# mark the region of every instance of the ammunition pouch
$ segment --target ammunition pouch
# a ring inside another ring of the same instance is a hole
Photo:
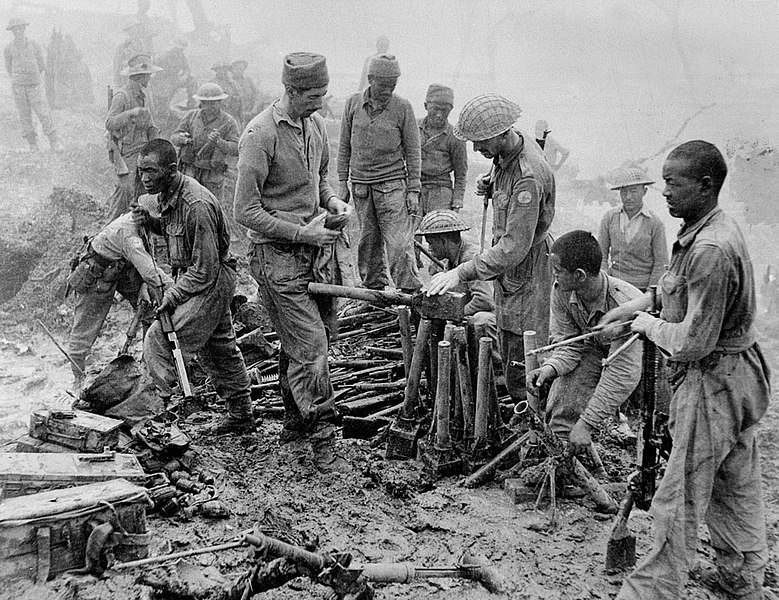
[[[119,278],[121,272],[126,264],[124,260],[113,260],[107,259],[94,251],[90,244],[82,255],[78,258],[78,262],[68,277],[67,284],[70,289],[80,294],[93,289],[104,292],[110,290]],[[70,262],[72,266],[76,259]]]

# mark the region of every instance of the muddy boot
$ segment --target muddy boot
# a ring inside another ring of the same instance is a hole
[[[305,438],[306,433],[306,428],[305,423],[299,415],[292,414],[292,416],[289,411],[286,411],[284,417],[282,430],[279,434],[279,443],[283,445],[295,441]]]
[[[697,563],[690,572],[690,578],[713,592],[735,600],[764,600],[772,596],[764,594],[765,590],[747,574],[746,576],[740,573],[730,573],[724,570],[701,563]]]
[[[30,152],[39,152],[39,148],[37,142],[35,134],[32,134],[24,136],[28,143],[29,148]]]
[[[325,423],[321,423],[316,425],[314,430],[310,437],[313,453],[313,462],[317,470],[323,473],[333,473],[331,472],[344,473],[349,472],[351,468],[347,461],[335,453],[335,429],[333,425]]]
[[[231,398],[226,401],[227,409],[227,414],[221,417],[215,425],[210,428],[209,433],[214,435],[233,434],[247,434],[252,432],[256,429],[256,424],[252,412],[252,407],[250,397],[246,396],[239,398]]]

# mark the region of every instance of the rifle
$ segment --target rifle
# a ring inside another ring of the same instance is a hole
[[[216,145],[216,142],[209,140],[198,152],[195,157],[195,160],[203,160],[208,154],[212,152]],[[221,138],[226,132],[227,128],[231,125],[230,120],[221,126],[217,131]]]
[[[638,450],[638,469],[628,477],[628,490],[621,504],[607,544],[606,561],[606,571],[610,573],[617,572],[634,566],[636,561],[635,550],[636,538],[627,527],[628,520],[634,506],[645,511],[649,509],[657,486],[657,473],[661,465],[661,460],[667,461],[671,451],[672,443],[667,427],[668,415],[664,413],[658,405],[657,382],[660,369],[660,355],[655,344],[643,335],[644,342],[642,390],[643,394],[643,404],[641,410],[642,425],[637,446]],[[652,303],[649,315],[658,316],[657,301],[657,286],[651,286],[650,290]]]
[[[129,169],[125,160],[121,153],[118,139],[112,132],[107,130],[105,134],[106,144],[110,162],[114,165],[115,171],[118,176],[129,175]],[[108,84],[107,89],[107,109],[110,111],[114,94],[112,86]]]

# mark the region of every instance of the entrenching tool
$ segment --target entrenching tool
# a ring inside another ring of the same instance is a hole
[[[156,312],[158,317],[162,331],[170,343],[172,353],[174,360],[177,377],[183,397],[187,399],[193,398],[193,394],[190,382],[187,373],[183,355],[173,323],[170,313],[164,310]]]
[[[448,292],[442,295],[427,296],[425,292],[410,294],[394,291],[384,291],[336,285],[317,283],[308,283],[308,290],[311,294],[356,299],[381,306],[392,305],[403,305],[410,306],[424,318],[438,320],[460,322],[465,318],[464,309],[467,302],[466,294],[459,292]]]
[[[487,215],[488,214],[489,202],[493,194],[493,183],[492,179],[494,175],[494,164],[487,176],[489,183],[487,191],[483,197],[483,206],[480,241],[480,252],[484,252],[485,248],[486,237]]]

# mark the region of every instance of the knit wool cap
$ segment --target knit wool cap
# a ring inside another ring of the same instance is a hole
[[[326,59],[323,55],[306,52],[295,52],[287,55],[284,60],[282,76],[282,83],[299,89],[311,89],[324,87],[329,84],[329,77],[326,63]]]
[[[396,78],[401,75],[399,64],[395,56],[391,54],[382,54],[373,57],[369,65],[367,75],[379,77],[391,77]]]
[[[433,102],[453,106],[454,102],[454,93],[452,88],[436,83],[430,85],[427,91],[425,101],[428,102]]]

